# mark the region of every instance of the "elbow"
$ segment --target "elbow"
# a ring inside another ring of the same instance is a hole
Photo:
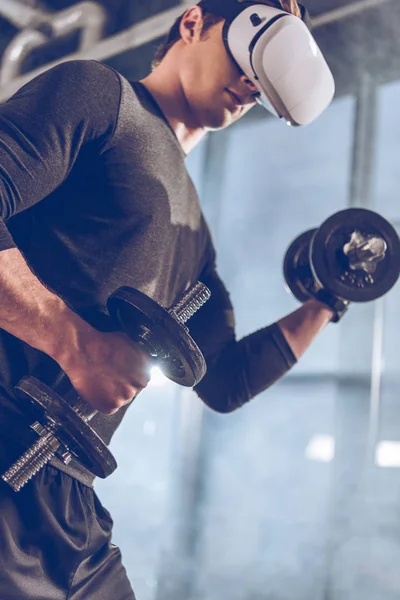
[[[228,400],[224,398],[218,397],[211,397],[202,395],[200,397],[205,404],[212,410],[220,414],[228,414],[239,408],[243,404],[233,403]]]
[[[205,377],[194,389],[203,402],[212,410],[221,414],[227,414],[232,412],[239,408],[249,401],[251,397],[246,388],[238,382],[224,382],[216,380],[216,378],[207,373]]]

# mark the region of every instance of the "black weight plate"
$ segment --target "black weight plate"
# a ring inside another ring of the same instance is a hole
[[[317,230],[313,229],[303,233],[294,240],[287,250],[285,255],[283,268],[285,280],[291,293],[302,303],[313,297],[318,289],[313,276],[309,262],[309,248],[310,242],[314,234]]]
[[[16,397],[20,400],[26,401],[33,406],[38,421],[45,427],[49,424],[53,426],[52,433],[87,470],[101,478],[106,478],[117,468],[117,464],[110,451],[95,431],[63,398],[42,382],[33,377],[29,376],[22,379],[14,389]]]
[[[167,378],[183,386],[193,387],[203,378],[206,372],[206,365],[203,355],[185,327],[181,324],[162,306],[138,290],[126,286],[120,288],[110,296],[107,304],[110,314],[117,319],[124,331],[130,336],[133,341],[137,341],[140,330],[144,327],[149,338],[149,346],[154,346],[155,350],[152,356]]]
[[[341,211],[333,215],[325,221],[317,231],[310,244],[310,262],[315,277],[326,290],[339,297],[352,302],[366,302],[377,299],[389,291],[395,284],[399,277],[400,271],[400,241],[397,233],[391,224],[375,212],[359,208],[354,208]],[[351,270],[348,264],[348,260],[343,250],[344,245],[350,241],[351,235],[356,229],[365,236],[375,235],[385,240],[387,247],[385,259],[377,265],[375,273],[368,275],[363,269]]]

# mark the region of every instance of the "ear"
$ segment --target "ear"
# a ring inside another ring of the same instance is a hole
[[[181,19],[180,28],[180,33],[182,41],[187,44],[200,40],[203,27],[203,18],[202,9],[198,6],[194,6],[187,10]]]

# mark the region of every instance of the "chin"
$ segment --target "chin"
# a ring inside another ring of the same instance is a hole
[[[208,111],[204,116],[203,123],[205,128],[211,131],[214,131],[226,128],[227,127],[237,120],[237,119],[231,111],[227,109],[223,109],[225,110],[213,111],[214,112]]]

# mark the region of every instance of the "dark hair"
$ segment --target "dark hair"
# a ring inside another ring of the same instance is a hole
[[[185,13],[176,19],[169,32],[166,42],[158,48],[152,62],[152,68],[158,66],[172,46],[181,39],[180,30],[180,24]],[[210,28],[216,24],[224,20],[224,18],[218,15],[213,14],[205,8],[202,7],[203,19],[202,35],[205,35]]]
[[[152,62],[152,67],[153,69],[158,66],[172,46],[181,39],[180,32],[180,25],[185,12],[179,17],[178,17],[172,26],[168,34],[166,42],[158,48]],[[203,16],[203,24],[202,35],[206,34],[209,29],[214,25],[224,20],[224,18],[209,11],[206,7],[201,5]],[[295,15],[296,16],[301,18],[302,14],[299,6],[296,0],[278,0],[278,3],[281,5],[282,9]]]

